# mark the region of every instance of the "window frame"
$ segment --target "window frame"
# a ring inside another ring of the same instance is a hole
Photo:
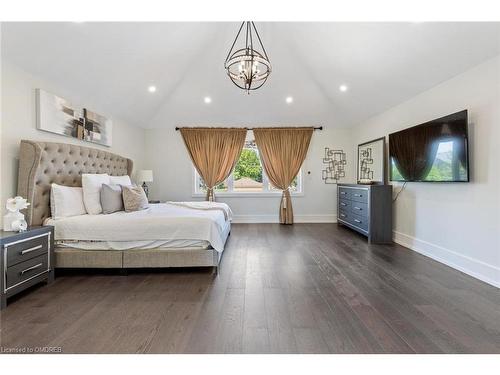
[[[214,192],[216,196],[225,197],[272,197],[281,196],[282,192],[281,190],[272,190],[268,188],[271,186],[268,178],[263,168],[263,173],[262,177],[263,183],[263,190],[260,192],[252,192],[234,191],[233,188],[234,177],[233,176],[233,171],[227,180],[228,192]],[[200,177],[195,167],[193,165],[192,182],[192,197],[206,197],[206,192],[199,190]],[[302,167],[297,175],[297,191],[290,191],[290,194],[297,197],[304,196],[304,192]]]

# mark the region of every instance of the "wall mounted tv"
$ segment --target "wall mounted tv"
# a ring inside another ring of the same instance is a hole
[[[467,109],[459,112],[409,128],[389,135],[389,147],[390,181],[423,182],[469,182],[468,137],[468,122]]]

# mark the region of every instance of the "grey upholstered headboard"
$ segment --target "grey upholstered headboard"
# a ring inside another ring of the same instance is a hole
[[[68,186],[81,186],[81,173],[107,173],[115,176],[131,174],[133,165],[132,160],[101,150],[70,144],[47,142],[38,142],[26,140],[21,140],[18,182],[18,195],[28,199],[31,204],[26,211],[26,219],[29,225],[42,225],[43,221],[50,216],[50,189],[52,183]]]

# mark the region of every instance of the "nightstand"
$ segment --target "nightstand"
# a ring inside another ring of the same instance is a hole
[[[6,307],[8,298],[31,286],[43,281],[49,283],[54,280],[54,271],[53,267],[54,261],[54,229],[51,225],[41,227],[30,227],[26,232],[8,232],[0,231],[0,270],[1,274],[0,281],[0,310]]]

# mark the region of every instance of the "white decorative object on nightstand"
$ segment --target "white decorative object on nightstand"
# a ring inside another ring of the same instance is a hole
[[[6,208],[8,212],[4,217],[3,224],[3,231],[16,231],[20,232],[26,230],[27,226],[25,219],[24,214],[20,213],[20,210],[25,209],[29,206],[29,204],[26,199],[25,199],[20,196],[15,196],[17,197],[7,199]]]

